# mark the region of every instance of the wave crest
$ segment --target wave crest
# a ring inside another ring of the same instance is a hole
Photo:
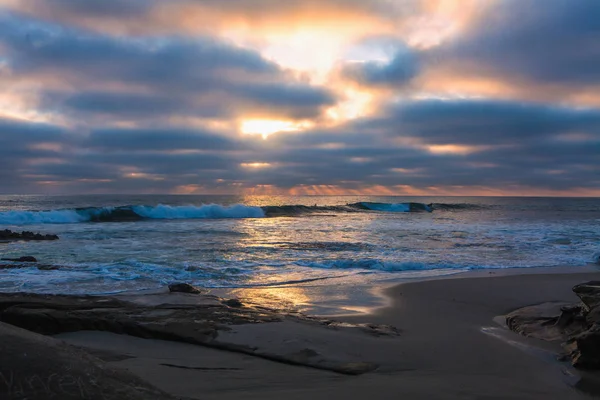
[[[12,211],[0,212],[0,224],[20,225],[37,224],[63,224],[87,222],[118,222],[137,221],[145,219],[214,219],[237,218],[260,218],[265,217],[264,211],[259,207],[253,207],[241,205],[225,206],[214,204],[195,206],[172,206],[160,204],[156,206],[133,206],[69,209],[42,211]]]
[[[9,225],[50,224],[65,224],[87,222],[128,222],[149,219],[212,219],[282,217],[291,217],[307,215],[323,215],[327,213],[346,213],[369,212],[402,213],[467,210],[484,208],[484,206],[469,204],[450,204],[436,203],[428,204],[413,202],[395,203],[359,202],[343,205],[321,206],[293,205],[271,206],[258,207],[239,204],[228,206],[216,204],[176,206],[160,204],[155,206],[137,205],[114,207],[98,207],[36,211],[26,211],[16,210],[0,212],[0,224]]]

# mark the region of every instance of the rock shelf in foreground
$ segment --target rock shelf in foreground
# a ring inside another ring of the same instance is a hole
[[[136,376],[126,371],[110,367],[106,363],[84,351],[57,340],[6,324],[0,322],[0,398],[8,400],[46,400],[50,399],[71,400],[175,400],[175,398],[153,387]]]
[[[305,315],[225,300],[211,295],[180,293],[164,293],[152,295],[136,295],[107,297],[91,296],[42,295],[23,293],[0,293],[0,321],[38,333],[48,335],[85,330],[104,331],[146,338],[176,341],[242,353],[280,362],[328,370],[345,374],[357,375],[374,370],[378,366],[357,355],[356,348],[366,340],[389,340],[400,333],[391,326],[362,324],[353,325]]]

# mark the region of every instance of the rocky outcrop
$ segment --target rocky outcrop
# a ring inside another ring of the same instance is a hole
[[[399,334],[395,328],[387,326],[339,323],[335,321],[307,316],[294,312],[289,313],[263,307],[245,305],[240,302],[229,302],[215,296],[177,293],[115,297],[17,294],[0,294],[0,321],[39,333],[48,335],[85,330],[105,331],[147,338],[177,341],[243,353],[275,361],[324,369],[346,374],[360,374],[376,369],[376,365],[357,358],[354,343],[382,336],[393,337]],[[312,348],[313,343],[320,343],[321,348]],[[260,327],[269,324],[263,332]],[[362,339],[366,333],[370,336]]]
[[[91,399],[106,400],[112,399],[133,400],[176,400],[173,397],[150,385],[127,371],[113,368],[82,350],[68,345],[63,342],[6,324],[0,322],[0,398],[8,400],[46,400],[50,399],[73,400]]]
[[[222,303],[230,307],[237,308],[242,307],[243,305],[243,303],[238,299],[226,299],[228,300],[224,300]]]
[[[170,292],[178,293],[201,294],[208,293],[208,291],[204,289],[201,289],[189,284],[185,283],[173,283],[175,284],[170,284],[168,287]]]
[[[35,257],[31,256],[23,256],[16,258],[1,258],[0,261],[9,261],[12,263],[0,263],[0,270],[8,269],[12,269],[29,268],[34,267],[41,271],[56,270],[63,268],[58,265],[48,264],[44,264],[38,263],[38,261]]]
[[[581,300],[580,304],[548,303],[526,307],[516,310],[506,316],[507,326],[512,330],[525,336],[551,341],[561,341],[567,357],[571,359],[573,366],[584,369],[600,369],[600,281],[591,281],[573,287],[573,291]]]
[[[587,312],[596,309],[600,304],[600,281],[591,281],[586,283],[580,284],[573,287],[573,290],[575,293],[581,300]]]
[[[23,257],[15,258],[1,258],[0,260],[6,261],[21,262],[37,262],[37,260],[35,257],[31,256],[21,256]]]
[[[56,234],[46,234],[36,233],[28,231],[16,232],[6,229],[0,231],[0,242],[15,241],[24,240],[29,241],[33,240],[37,241],[58,240],[59,238]]]
[[[4,264],[0,264],[0,270],[7,269],[12,269],[29,268],[34,267],[38,269],[39,270],[55,270],[60,269],[60,266],[47,264],[43,264],[33,263],[28,262],[26,263],[16,263]]]
[[[550,302],[538,305],[521,308],[511,313],[506,316],[506,323],[509,329],[522,335],[548,341],[563,341],[568,335],[581,332],[587,325],[585,318],[581,318],[581,308],[568,303]]]

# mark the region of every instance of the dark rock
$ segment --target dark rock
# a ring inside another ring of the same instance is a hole
[[[572,363],[574,367],[585,369],[596,369],[600,368],[600,325],[595,325],[588,330],[580,334],[575,336],[570,340],[572,349],[571,353]]]
[[[1,260],[5,261],[22,262],[37,262],[37,260],[35,257],[31,256],[21,256],[23,257],[15,258],[2,258]]]
[[[230,299],[223,301],[223,305],[224,304],[230,307],[237,308],[243,307],[243,303],[238,299]]]
[[[584,308],[580,305],[568,305],[560,308],[561,313],[559,317],[556,322],[555,326],[563,330],[564,330],[571,325],[577,322],[585,322],[585,318],[582,313]]]
[[[596,307],[585,313],[585,319],[588,324],[589,325],[600,324],[600,307]]]
[[[359,362],[354,354],[348,354],[344,359],[330,358],[326,355],[309,357],[305,354],[282,354],[268,347],[268,341],[258,342],[260,335],[248,342],[237,343],[234,339],[243,336],[237,333],[249,324],[258,325],[274,322],[283,322],[288,324],[309,325],[317,329],[336,330],[336,341],[345,349],[344,337],[355,337],[352,329],[364,334],[377,332],[381,335],[396,336],[389,327],[367,326],[341,323],[295,313],[286,313],[264,307],[247,306],[234,308],[222,303],[222,299],[213,296],[199,295],[193,298],[176,294],[149,296],[131,296],[127,297],[40,295],[23,293],[0,293],[0,321],[39,333],[48,335],[85,330],[105,331],[144,338],[177,341],[247,354],[279,362],[306,366],[348,374],[356,374],[368,372],[376,368],[375,364]],[[284,332],[279,338],[285,344],[280,347],[287,350],[290,337]]]
[[[600,281],[591,281],[586,283],[585,283],[574,286],[572,289],[575,293],[581,300],[585,306],[587,311],[595,308],[600,305]]]
[[[525,307],[514,311],[510,313],[506,316],[506,323],[509,329],[522,335],[539,339],[550,341],[563,341],[565,338],[564,328],[559,323],[562,314],[561,309],[569,309],[570,305],[566,303],[553,303],[551,302],[538,305]]]
[[[512,330],[523,335],[545,340],[563,342],[563,346],[575,367],[586,369],[600,369],[600,281],[592,281],[572,287],[574,291],[583,303],[571,305],[562,305],[557,308],[560,303],[547,303],[535,306],[531,306],[516,310],[506,316],[507,326]]]
[[[40,241],[53,240],[57,240],[60,238],[54,234],[44,234],[36,233],[28,231],[23,231],[20,233],[6,229],[1,231],[0,232],[0,241],[7,241],[30,240]]]
[[[60,269],[60,266],[55,265],[43,264],[34,264],[29,263],[25,264],[0,264],[0,270],[5,269],[11,269],[28,268],[35,267],[39,270],[56,270]]]
[[[409,208],[411,212],[432,212],[433,208],[428,204],[418,203],[414,202],[410,202],[409,204]]]
[[[184,293],[197,294],[201,294],[208,293],[208,291],[206,290],[201,289],[189,284],[185,283],[178,283],[174,284],[170,284],[169,287],[169,291],[172,292]]]
[[[8,400],[46,400],[50,399],[73,400],[87,399],[160,400],[175,400],[171,396],[150,385],[127,371],[113,368],[104,362],[81,350],[54,339],[40,335],[6,324],[0,323],[0,383],[0,398]]]

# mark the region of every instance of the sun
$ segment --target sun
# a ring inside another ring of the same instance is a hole
[[[297,131],[308,127],[306,123],[300,123],[280,120],[258,119],[249,119],[241,122],[240,127],[241,133],[246,134],[262,135],[265,140],[268,136],[278,132],[288,132]]]

